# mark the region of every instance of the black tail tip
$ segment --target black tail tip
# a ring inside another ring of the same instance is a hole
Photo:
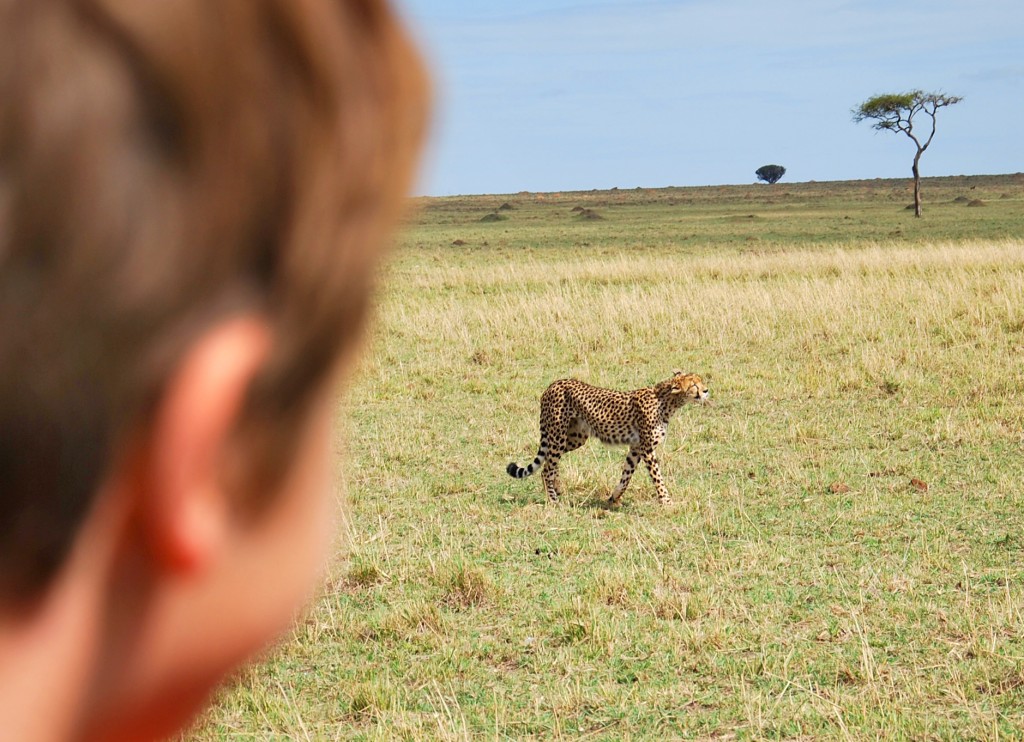
[[[518,478],[517,474],[519,467],[515,462],[510,462],[507,467],[506,470],[509,475],[514,478]]]

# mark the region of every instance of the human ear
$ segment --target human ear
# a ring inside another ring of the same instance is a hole
[[[225,471],[231,457],[233,432],[248,390],[265,357],[269,344],[269,332],[265,324],[252,316],[228,319],[208,330],[191,345],[170,377],[143,437],[142,451],[135,464],[135,506],[150,555],[162,569],[179,574],[194,573],[209,565],[227,540],[231,514],[231,493],[227,491]]]

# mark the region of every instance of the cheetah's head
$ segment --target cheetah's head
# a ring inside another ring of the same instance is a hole
[[[674,395],[679,395],[680,402],[698,402],[702,404],[708,400],[709,391],[700,376],[676,370],[669,382],[671,386],[670,393]]]

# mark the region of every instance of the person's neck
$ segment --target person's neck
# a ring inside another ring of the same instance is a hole
[[[3,721],[0,740],[65,740],[74,737],[91,677],[101,635],[101,618],[105,599],[107,571],[114,548],[110,530],[111,524],[94,511],[79,537],[62,570],[41,596],[28,604],[0,606],[0,717]]]

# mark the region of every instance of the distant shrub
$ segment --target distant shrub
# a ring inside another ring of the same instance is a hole
[[[464,563],[459,559],[450,564],[438,576],[437,581],[439,585],[445,592],[445,602],[452,606],[467,607],[482,604],[493,594],[493,586],[487,575],[480,567]]]
[[[395,705],[394,691],[380,683],[368,682],[359,684],[352,690],[348,705],[348,715],[357,718],[377,718]]]
[[[786,168],[782,166],[773,164],[763,166],[756,170],[755,174],[758,179],[769,184],[773,184],[780,180],[786,173]]]
[[[354,587],[366,587],[375,584],[383,578],[380,569],[375,564],[365,561],[359,559],[355,559],[349,568],[346,578],[347,583]]]

